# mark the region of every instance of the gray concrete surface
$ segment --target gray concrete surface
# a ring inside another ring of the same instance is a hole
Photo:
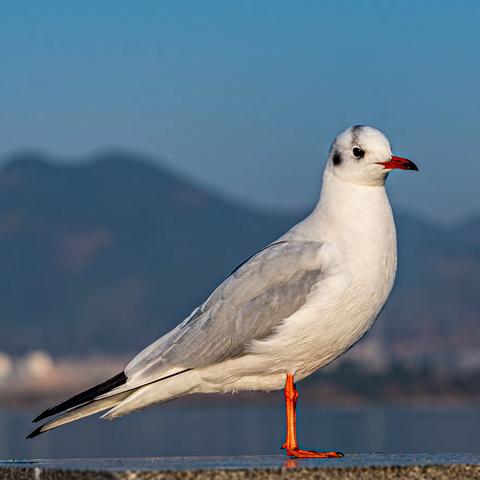
[[[191,457],[124,459],[26,460],[16,460],[0,461],[0,480],[18,479],[51,480],[102,480],[106,479],[151,480],[155,479],[168,480],[186,479],[190,480],[221,479],[308,479],[357,480],[396,479],[463,479],[480,479],[480,455],[466,454],[424,454],[420,455],[396,454],[346,454],[343,459],[307,460],[288,459],[283,456]]]

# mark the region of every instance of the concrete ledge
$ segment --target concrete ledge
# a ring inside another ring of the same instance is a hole
[[[185,457],[130,459],[87,459],[65,460],[0,461],[0,480],[22,480],[26,479],[45,480],[176,480],[182,479],[195,480],[291,479],[338,480],[417,479],[425,480],[434,479],[459,479],[463,480],[480,479],[480,456],[467,454],[399,455],[375,454],[347,454],[343,459],[307,460],[287,459],[283,456],[201,457]]]

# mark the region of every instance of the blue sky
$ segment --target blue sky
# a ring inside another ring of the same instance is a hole
[[[351,124],[371,124],[387,132],[396,153],[418,162],[421,174],[397,173],[389,180],[392,199],[398,207],[440,221],[455,221],[480,210],[479,119],[480,108],[479,1],[308,1],[186,0],[98,1],[84,0],[80,2],[3,0],[0,5],[0,156],[22,148],[40,148],[66,162],[93,151],[114,146],[145,152],[232,195],[261,206],[294,208],[311,204],[318,193],[325,154],[334,135]]]

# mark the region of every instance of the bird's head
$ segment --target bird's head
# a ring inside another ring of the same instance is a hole
[[[327,169],[343,180],[355,184],[376,186],[383,185],[388,174],[392,169],[414,170],[418,171],[417,165],[405,158],[393,156],[389,142],[385,135],[377,129],[367,126],[358,125],[349,128],[337,136],[331,147],[328,160]]]

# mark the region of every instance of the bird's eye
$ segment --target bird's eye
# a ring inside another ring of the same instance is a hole
[[[361,149],[356,147],[354,148],[353,148],[352,152],[355,157],[359,159],[363,158],[366,152]]]

